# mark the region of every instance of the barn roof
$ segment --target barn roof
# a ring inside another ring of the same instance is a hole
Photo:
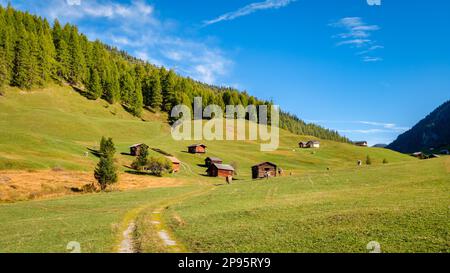
[[[320,144],[320,141],[316,140],[310,140],[312,141],[308,141],[308,143],[319,144]]]
[[[234,171],[234,169],[231,165],[223,164],[214,163],[209,167],[211,168],[213,166],[217,167],[217,169],[222,170]]]
[[[222,163],[222,159],[221,159],[217,157],[208,157],[205,159],[210,159],[212,161],[221,161]]]
[[[130,148],[142,146],[143,145],[147,145],[143,143],[137,143],[139,144],[135,144],[131,146],[130,147]]]
[[[166,156],[166,158],[167,158],[173,163],[179,163],[177,164],[181,163],[181,161],[175,157],[171,156]]]
[[[265,164],[273,165],[271,166],[277,167],[277,165],[271,162],[263,162],[261,163],[260,163],[256,165],[252,166],[253,167],[258,167]]]
[[[206,148],[206,145],[202,144],[194,144],[187,147],[196,147],[201,146],[205,148]]]

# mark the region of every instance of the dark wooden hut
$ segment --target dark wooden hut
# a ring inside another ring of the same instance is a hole
[[[147,145],[143,143],[138,143],[140,144],[136,144],[129,147],[130,149],[130,155],[134,156],[138,156],[140,153],[140,151],[142,147],[147,147],[148,149],[148,146]]]
[[[193,144],[195,145],[188,146],[188,152],[191,153],[195,154],[196,153],[206,153],[206,145],[202,144]]]
[[[215,157],[207,157],[205,160],[205,166],[209,167],[210,165],[214,163],[221,164],[223,163],[222,159]]]
[[[235,170],[234,169],[231,165],[222,164],[212,163],[207,170],[208,175],[214,177],[226,177],[233,176]]]
[[[252,169],[252,177],[253,179],[269,177],[273,177],[277,176],[277,165],[273,163],[269,162],[264,162],[253,166]]]
[[[166,158],[168,158],[172,163],[172,168],[173,172],[179,172],[181,163],[181,161],[175,157],[171,156],[166,156]]]

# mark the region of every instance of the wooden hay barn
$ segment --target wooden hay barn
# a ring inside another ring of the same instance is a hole
[[[191,153],[195,154],[196,153],[206,153],[206,145],[202,144],[193,144],[195,145],[188,146],[188,152]]]
[[[268,177],[276,177],[277,175],[277,165],[273,163],[269,162],[264,162],[253,166],[252,169],[252,178],[254,179],[261,178],[265,178],[267,174]]]
[[[368,145],[367,141],[357,141],[359,142],[354,142],[354,143],[356,146],[367,147]]]
[[[205,166],[209,167],[210,165],[214,163],[221,164],[223,163],[222,159],[215,157],[207,157],[205,160]]]
[[[307,146],[308,142],[299,142],[299,147],[302,148],[307,148]]]
[[[226,177],[233,176],[234,174],[234,169],[232,166],[224,164],[212,163],[207,170],[208,175],[212,177]]]
[[[167,158],[172,162],[172,166],[173,172],[179,172],[180,170],[181,161],[175,157],[171,156],[166,156],[166,158]]]
[[[129,147],[130,149],[130,155],[134,156],[138,156],[140,153],[140,151],[142,147],[147,147],[148,149],[148,146],[147,145],[143,143],[138,143],[140,144],[136,144]]]
[[[311,140],[307,142],[300,142],[299,145],[300,148],[320,148],[320,142],[316,140]]]

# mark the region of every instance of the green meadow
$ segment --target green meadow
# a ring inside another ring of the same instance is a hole
[[[382,252],[450,252],[449,219],[450,169],[450,157],[421,161],[406,155],[379,148],[366,148],[323,140],[319,149],[298,149],[298,142],[316,138],[296,135],[280,130],[280,148],[273,152],[260,152],[259,143],[251,141],[206,141],[208,155],[194,155],[186,153],[186,146],[197,141],[173,141],[165,115],[146,111],[141,119],[132,116],[119,105],[111,105],[101,100],[94,101],[88,100],[68,87],[52,86],[45,89],[22,91],[12,88],[6,90],[0,98],[0,171],[13,170],[33,172],[37,170],[58,168],[76,171],[93,171],[98,159],[91,155],[86,156],[87,148],[96,148],[102,136],[112,137],[118,149],[117,159],[122,173],[133,158],[119,153],[126,153],[130,145],[143,142],[151,147],[161,149],[178,157],[184,163],[180,173],[167,176],[188,182],[178,187],[165,187],[69,196],[46,200],[27,201],[0,205],[0,252],[67,252],[66,246],[69,241],[80,242],[82,252],[115,252],[128,222],[135,221],[138,231],[134,239],[140,251],[165,252],[155,230],[149,226],[152,209],[165,205],[162,218],[173,236],[189,251],[196,252],[368,252],[366,245],[372,241],[380,242]],[[206,156],[221,157],[226,164],[234,162],[237,166],[236,180],[229,186],[223,179],[206,177],[203,162]],[[264,180],[252,180],[250,166],[263,161],[272,161],[284,170],[285,176]],[[364,161],[368,154],[372,159],[373,165],[356,166],[358,160]],[[385,158],[389,164],[382,163]]]

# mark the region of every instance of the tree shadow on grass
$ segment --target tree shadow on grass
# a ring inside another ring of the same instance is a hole
[[[102,154],[97,150],[89,148],[86,149],[93,155],[98,158],[100,158]]]

